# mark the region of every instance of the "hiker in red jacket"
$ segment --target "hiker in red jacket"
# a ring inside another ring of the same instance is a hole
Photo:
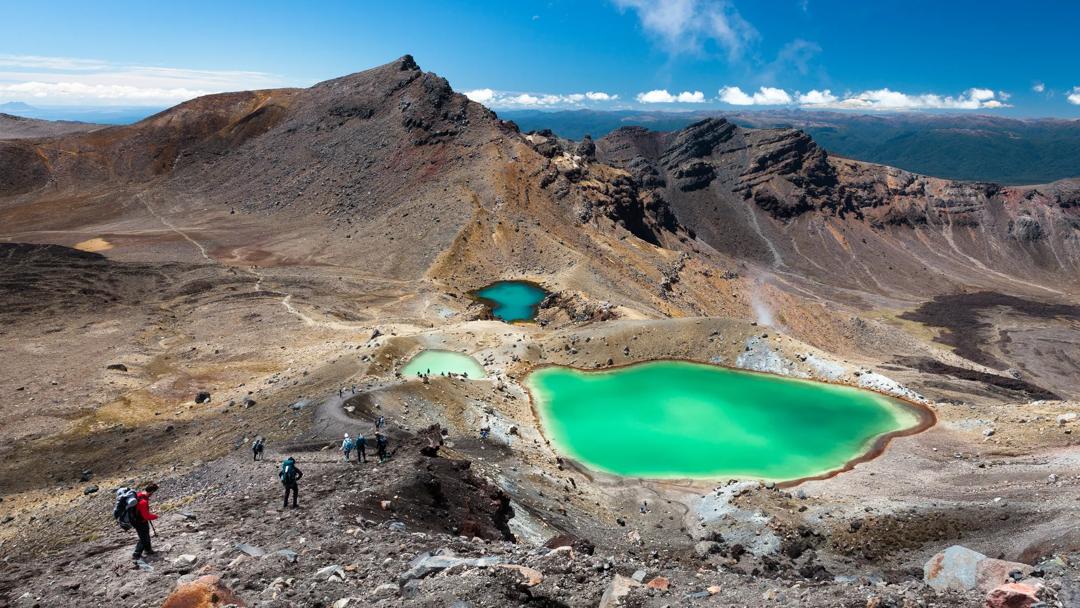
[[[150,522],[158,518],[156,514],[150,513],[149,499],[158,488],[157,484],[151,483],[142,491],[137,493],[136,513],[132,525],[136,529],[139,539],[133,554],[133,560],[138,562],[144,554],[155,555],[151,545]]]

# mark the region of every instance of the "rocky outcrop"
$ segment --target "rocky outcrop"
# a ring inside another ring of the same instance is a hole
[[[598,216],[605,217],[641,239],[657,245],[662,243],[666,235],[676,236],[681,230],[675,215],[661,193],[642,186],[643,181],[632,172],[596,162],[597,146],[589,137],[578,143],[558,138],[549,129],[526,134],[524,139],[539,153],[552,161],[543,184],[562,199],[576,199],[576,216],[581,223],[586,223]],[[643,165],[642,169],[654,177],[658,175],[653,169]]]

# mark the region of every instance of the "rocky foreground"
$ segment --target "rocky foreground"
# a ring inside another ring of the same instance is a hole
[[[508,606],[846,606],[862,608],[933,606],[1009,607],[1074,606],[1080,599],[1080,554],[1054,555],[1031,565],[995,559],[956,545],[933,557],[920,572],[835,576],[813,557],[831,541],[808,528],[788,531],[776,517],[729,527],[729,537],[713,532],[691,547],[676,549],[642,540],[640,529],[666,525],[652,511],[628,514],[618,522],[623,539],[554,537],[541,546],[515,540],[510,523],[516,516],[507,495],[483,479],[491,466],[480,461],[475,468],[457,450],[442,445],[440,429],[432,428],[417,436],[399,431],[393,457],[386,464],[343,462],[332,446],[298,446],[291,452],[305,469],[299,509],[282,509],[274,475],[281,453],[253,463],[246,449],[164,480],[155,501],[163,517],[157,521],[156,554],[133,566],[129,555],[135,536],[110,526],[111,493],[90,483],[62,515],[50,515],[45,525],[59,532],[92,523],[82,542],[40,553],[27,546],[5,559],[0,586],[4,606],[44,606],[75,602],[87,605],[109,602],[134,607],[235,606]],[[740,519],[746,500],[782,500],[796,511],[805,511],[805,493],[742,481],[716,489],[715,504]],[[781,541],[771,550],[759,550],[766,536]],[[850,532],[877,523],[850,524]],[[870,553],[874,547],[851,547]]]

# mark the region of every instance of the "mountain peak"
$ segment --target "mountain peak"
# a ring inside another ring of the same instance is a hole
[[[421,69],[411,54],[405,54],[393,63],[398,64],[400,71],[421,70]]]

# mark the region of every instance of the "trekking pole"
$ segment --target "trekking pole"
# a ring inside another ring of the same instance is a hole
[[[150,526],[153,532],[153,534],[156,538],[158,535],[157,531],[156,533],[156,528],[152,522],[151,520],[150,522]]]

